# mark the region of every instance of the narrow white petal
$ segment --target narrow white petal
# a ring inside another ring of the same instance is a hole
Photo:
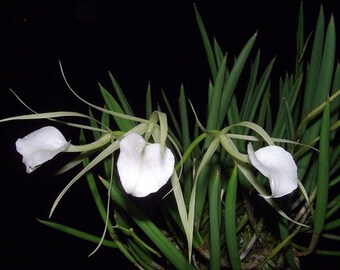
[[[117,163],[118,171],[123,188],[128,193],[136,197],[144,197],[159,190],[168,180],[173,172],[174,164],[174,157],[170,149],[166,147],[163,156],[162,154],[161,147],[159,143],[148,144],[148,146],[141,135],[134,133],[130,133],[123,138],[120,143],[120,154]]]
[[[253,148],[251,143],[249,143],[247,149],[248,155],[251,162],[253,166],[269,179],[270,186],[272,191],[272,197],[276,198],[281,197],[290,193],[298,187],[297,167],[292,155],[281,147],[277,146],[270,146],[264,147],[254,152]]]
[[[26,166],[27,174],[33,171],[40,165],[51,159],[59,153],[66,149],[69,144],[64,137],[60,131],[54,127],[48,126],[39,129],[29,134],[23,138],[16,141],[16,148],[19,153],[23,156],[23,162]]]

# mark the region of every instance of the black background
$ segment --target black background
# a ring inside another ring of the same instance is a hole
[[[0,62],[0,118],[28,113],[8,89],[12,88],[26,103],[39,112],[69,110],[87,113],[87,107],[72,95],[63,81],[58,64],[58,59],[62,62],[66,76],[73,87],[83,98],[102,106],[98,82],[112,90],[107,72],[111,71],[121,85],[138,116],[144,117],[145,91],[150,80],[155,103],[160,100],[160,88],[164,89],[173,104],[177,101],[180,84],[184,84],[188,96],[199,110],[204,108],[208,81],[210,75],[203,47],[194,16],[193,1],[97,1],[91,0],[67,1],[1,1]],[[1,215],[0,225],[1,269],[120,269],[126,260],[117,252],[102,248],[92,257],[86,257],[96,246],[52,230],[38,223],[35,218],[46,218],[53,201],[74,173],[69,174],[64,177],[54,177],[52,172],[64,162],[65,157],[58,156],[55,161],[46,164],[30,175],[26,174],[20,157],[15,150],[15,140],[48,123],[47,121],[19,121],[1,124],[1,153],[0,157],[2,173],[0,193]],[[278,76],[293,69],[295,50],[295,35],[300,1],[238,0],[220,1],[195,1],[205,23],[210,37],[216,37],[223,50],[228,52],[230,61],[238,54],[247,40],[259,29],[259,35],[252,54],[252,60],[257,49],[261,48],[263,68],[274,56],[278,56],[273,73]],[[103,228],[84,181],[79,181],[63,199],[53,219],[99,234]],[[320,5],[320,1],[305,1],[306,34],[314,29]],[[338,29],[340,29],[339,6],[336,1],[327,0],[323,2],[327,21],[333,11]],[[328,269],[335,268],[335,259],[316,256],[302,263],[308,270],[316,261]],[[78,130],[58,125],[68,139],[77,142]]]

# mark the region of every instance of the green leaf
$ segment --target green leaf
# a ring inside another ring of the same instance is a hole
[[[117,96],[123,109],[124,113],[132,116],[134,115],[133,110],[132,110],[128,101],[123,91],[114,77],[111,72],[109,72],[109,76],[113,85],[114,88]]]
[[[147,236],[164,255],[169,261],[172,265],[178,269],[184,269],[193,270],[194,268],[186,259],[182,254],[167,238],[157,227],[150,219],[145,216],[143,212],[132,203],[129,198],[118,189],[112,185],[111,196],[112,200],[125,210],[134,221]],[[106,188],[109,188],[109,182],[103,179],[101,180]]]
[[[185,93],[183,85],[182,85],[180,89],[180,94],[178,103],[179,105],[179,110],[181,122],[181,130],[182,134],[181,138],[183,143],[183,149],[189,149],[190,143],[191,145],[190,135],[189,124],[187,108],[186,101]],[[190,203],[189,202],[192,186],[192,179],[191,166],[192,162],[190,157],[189,160],[186,161],[183,166],[183,176],[185,180],[183,184],[185,185],[183,187],[184,191],[184,198],[186,203]]]
[[[257,36],[256,32],[249,40],[243,48],[234,65],[230,72],[230,74],[227,81],[226,82],[222,92],[221,101],[219,108],[219,128],[224,122],[224,120],[229,107],[230,102],[244,66],[252,48]]]
[[[297,231],[294,231],[293,233],[288,236],[274,248],[271,252],[262,263],[260,267],[260,269],[263,269],[266,263],[267,265],[268,261],[272,259],[284,246],[296,235]]]
[[[125,113],[119,104],[111,94],[100,84],[99,83],[100,90],[105,101],[107,108],[112,111],[122,114],[126,114]],[[121,118],[122,117],[113,116],[114,119],[120,130],[124,131],[125,132],[129,131],[130,129],[134,127],[134,125],[131,121]]]
[[[296,37],[297,42],[296,45],[296,51],[297,51],[295,67],[295,77],[299,77],[302,75],[303,71],[303,61],[302,61],[305,50],[304,30],[304,17],[303,6],[303,2],[301,1],[298,19],[298,27]]]
[[[324,26],[325,22],[323,10],[322,5],[320,11],[318,18],[315,32],[314,37],[312,52],[309,68],[306,77],[306,83],[304,95],[303,111],[303,115],[311,111],[317,104],[315,101],[316,88],[319,77],[320,67],[322,56],[322,51],[324,39]]]
[[[224,56],[222,51],[218,43],[214,37],[213,43],[214,47],[214,52],[216,60],[217,66],[219,68],[223,60]]]
[[[179,137],[180,135],[181,137],[181,132],[178,121],[177,120],[175,116],[175,114],[166,95],[164,91],[162,89],[161,92],[165,103],[172,122]]]
[[[238,244],[236,229],[236,208],[237,186],[237,179],[238,181],[237,172],[237,166],[235,166],[229,179],[228,183],[227,192],[225,198],[225,227],[226,241],[228,253],[232,269],[236,270],[241,269],[241,264],[239,255]]]
[[[206,127],[208,130],[217,129],[219,125],[219,112],[221,103],[221,99],[222,91],[224,84],[224,80],[226,64],[226,57],[224,57],[222,62],[219,68],[213,88],[210,102],[208,105],[208,109],[207,113],[208,117],[207,121],[207,125]],[[211,142],[211,138],[208,137],[206,141],[205,147]]]
[[[150,81],[147,88],[146,99],[146,118],[148,119],[150,118],[153,111],[152,106],[151,88],[151,86]]]
[[[214,82],[217,75],[217,66],[215,60],[214,54],[208,37],[206,30],[201,17],[197,8],[196,9],[196,5],[194,5],[195,14],[200,33],[201,33],[202,38],[204,46],[206,52],[211,73]]]
[[[70,181],[60,193],[57,197],[52,206],[50,212],[49,217],[51,217],[55,209],[62,198],[72,185],[76,182],[84,175],[88,172],[95,166],[106,158],[119,148],[119,141],[116,141],[110,145],[103,151],[99,154],[83,169]]]
[[[261,52],[258,50],[254,63],[251,63],[250,74],[250,76],[245,94],[243,99],[242,106],[240,114],[241,114],[242,119],[245,119],[245,115],[247,115],[246,111],[249,111],[251,107],[252,99],[255,90],[259,68]]]
[[[100,242],[101,238],[99,237],[85,232],[68,226],[53,222],[45,220],[37,219],[39,222],[47,226],[57,230],[71,235],[84,240],[98,244]],[[107,240],[105,239],[102,243],[102,245],[111,248],[117,248],[116,244],[112,241]]]
[[[214,178],[210,180],[209,187],[209,221],[210,227],[209,225],[210,231],[210,269],[215,270],[220,269],[221,253],[221,243],[220,239],[221,233],[221,191],[221,172],[219,168],[216,168]]]
[[[317,192],[315,213],[314,232],[315,235],[320,235],[323,229],[324,224],[326,215],[326,210],[328,199],[329,172],[329,161],[330,149],[329,143],[330,105],[327,101],[323,114],[320,135],[320,148],[318,169],[317,186]]]

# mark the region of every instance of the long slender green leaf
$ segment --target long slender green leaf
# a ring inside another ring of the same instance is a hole
[[[194,228],[194,223],[196,223],[197,227],[202,214],[205,201],[206,193],[207,193],[208,181],[205,179],[209,179],[209,175],[210,171],[206,169],[207,165],[211,160],[215,152],[219,145],[219,138],[215,137],[206,151],[197,169],[197,171],[194,177],[194,181],[189,204],[188,219],[189,227],[192,231]]]
[[[249,106],[249,110],[250,108],[249,114],[245,115],[243,120],[252,121],[254,120],[255,114],[258,109],[260,102],[263,98],[263,94],[268,85],[271,73],[274,65],[275,59],[275,57],[268,65],[265,70],[260,80],[258,85],[255,90],[255,92],[252,98],[251,106]]]
[[[179,180],[176,171],[174,171],[171,177],[171,181],[172,187],[174,194],[177,207],[180,218],[187,239],[189,254],[192,247],[191,236],[192,230],[190,229],[190,225],[188,221],[188,216],[183,194]]]
[[[299,12],[298,21],[298,25],[296,37],[297,43],[296,42],[296,47],[297,55],[296,53],[295,72],[295,77],[299,77],[302,75],[303,71],[303,61],[302,61],[305,49],[304,30],[304,17],[303,6],[303,2],[301,1]]]
[[[208,115],[207,124],[206,128],[209,130],[216,129],[218,128],[219,120],[219,113],[221,102],[222,91],[224,84],[224,80],[226,64],[226,57],[224,57],[222,62],[218,70],[218,71],[214,85],[212,94],[210,102],[208,105]],[[207,138],[207,144],[211,143],[211,138]],[[207,147],[207,145],[204,146]]]
[[[260,269],[263,269],[265,264],[277,254],[292,238],[296,235],[297,231],[295,231],[291,234],[272,250],[268,257],[263,261],[260,267]],[[298,269],[297,267],[296,269]]]
[[[164,91],[162,89],[161,92],[169,114],[170,116],[171,121],[173,124],[176,131],[179,137],[180,135],[181,137],[181,132],[179,124],[175,116],[175,114],[166,95]]]
[[[103,151],[99,154],[83,169],[72,179],[60,193],[57,197],[52,206],[50,212],[49,217],[51,217],[56,207],[62,198],[72,185],[76,182],[84,175],[89,171],[95,166],[106,158],[119,148],[119,143],[120,142],[116,141],[109,146]]]
[[[217,67],[218,68],[219,68],[223,60],[224,56],[222,51],[218,43],[214,37],[213,43],[214,47],[214,53],[216,61]]]
[[[183,85],[182,85],[180,89],[180,94],[178,103],[179,105],[179,110],[181,122],[181,130],[182,134],[183,149],[189,149],[190,143],[191,143],[190,136],[189,124],[188,113],[187,109],[185,93]],[[183,179],[185,179],[183,184],[184,184],[183,188],[184,192],[184,199],[187,204],[189,204],[190,196],[192,188],[192,177],[191,168],[192,160],[190,159],[184,163],[183,168]]]
[[[330,123],[332,124],[339,120],[340,116],[340,98],[335,100],[331,103],[331,116]],[[332,95],[338,91],[339,89],[340,91],[340,63],[338,63],[335,70],[333,78],[332,92]],[[333,133],[330,138],[331,140],[335,138],[335,134],[337,133]]]
[[[235,166],[229,179],[227,190],[227,193],[225,197],[225,225],[226,243],[231,265],[233,270],[241,269],[241,264],[239,255],[238,250],[238,244],[236,230],[236,208],[237,186],[237,179],[238,181],[237,172],[237,166]]]
[[[245,115],[248,115],[247,111],[249,111],[252,106],[252,98],[253,98],[258,74],[260,61],[260,56],[261,54],[259,49],[258,51],[254,62],[251,66],[250,72],[250,76],[246,91],[244,97],[242,104],[240,115],[243,120],[247,119]]]
[[[130,249],[134,255],[134,257],[139,264],[141,265],[143,270],[145,269],[146,270],[161,269],[161,266],[154,261],[152,259],[150,255],[146,250],[142,248],[132,240],[128,239],[128,244],[130,248]]]
[[[332,16],[328,25],[320,64],[319,73],[317,74],[318,78],[316,82],[316,87],[312,93],[310,98],[312,99],[312,105],[308,107],[311,108],[325,100],[330,93],[331,89],[333,72],[334,68],[335,60],[335,31],[334,20]],[[304,143],[308,143],[314,139],[317,135],[320,129],[321,118],[310,125],[304,134],[301,141]],[[311,158],[311,153],[306,155],[301,159],[299,161],[298,165],[301,165],[301,169],[299,172],[299,176],[301,180],[306,170],[308,164]]]
[[[99,83],[99,87],[106,104],[107,108],[112,111],[122,114],[124,114],[125,113],[119,104],[111,94],[100,84]],[[113,116],[114,119],[118,126],[120,130],[127,132],[129,130],[134,127],[134,124],[129,120],[123,119],[119,117],[115,116]]]
[[[119,85],[117,81],[114,77],[111,72],[109,72],[109,76],[110,78],[116,93],[121,105],[123,109],[124,113],[132,116],[134,115],[133,111],[123,91]]]
[[[221,98],[221,104],[219,108],[219,123],[220,127],[223,124],[226,114],[228,110],[231,99],[239,79],[244,66],[252,48],[257,36],[256,32],[249,40],[243,48],[234,65],[230,72],[230,74],[226,83],[225,84]]]
[[[299,268],[296,264],[293,251],[291,240],[289,229],[288,222],[288,220],[283,218],[284,217],[280,216],[278,218],[278,224],[280,235],[282,241],[280,245],[279,243],[279,246],[283,248],[283,254],[290,268],[293,269],[298,270]],[[291,197],[287,197],[282,200],[281,199],[282,205],[286,211],[290,211],[291,207]],[[273,249],[272,254],[268,256],[267,260],[271,259],[273,255],[277,254],[280,250],[281,249],[277,247]],[[294,235],[298,232],[296,231],[294,232],[293,235]],[[284,248],[283,247],[282,243],[284,243],[285,247]]]
[[[215,60],[214,54],[204,25],[201,17],[195,4],[194,6],[195,14],[197,22],[202,38],[205,50],[207,55],[208,61],[210,68],[213,81],[215,81],[215,79],[217,75],[217,66]]]
[[[108,113],[110,115],[123,118],[124,119],[131,120],[137,122],[143,123],[148,122],[146,119],[136,117],[125,114],[115,112],[96,105],[91,103],[87,101],[76,93],[72,88],[68,82],[65,76],[61,63],[59,62],[60,69],[65,82],[70,91],[82,102],[87,105],[99,111],[104,113]]]
[[[221,245],[220,241],[221,229],[221,200],[220,196],[221,192],[221,172],[219,168],[215,170],[215,177],[210,181],[209,186],[209,207],[210,241],[210,270],[216,270],[220,269],[221,255]]]
[[[306,83],[304,95],[303,111],[303,115],[311,111],[317,104],[315,101],[315,93],[318,80],[319,76],[320,64],[321,66],[322,53],[324,38],[324,27],[325,21],[324,17],[323,8],[321,7],[316,26],[314,37],[312,52],[309,68],[306,77]]]
[[[45,220],[37,219],[39,222],[47,226],[60,231],[74,236],[78,238],[98,244],[101,240],[100,237],[93,235],[77,229],[68,226],[53,222]],[[105,246],[111,248],[117,248],[116,244],[113,241],[105,240],[101,243]]]
[[[151,88],[151,84],[149,83],[147,88],[146,97],[146,117],[148,120],[151,116],[153,109],[152,110],[152,105]]]
[[[330,152],[329,145],[329,137],[330,105],[327,101],[324,111],[322,119],[322,124],[320,134],[320,148],[318,169],[317,188],[317,192],[315,214],[314,230],[313,233],[317,237],[321,234],[325,222],[326,214],[326,210],[328,199],[329,170],[329,156]],[[316,243],[312,242],[310,246],[312,250],[315,248]]]
[[[120,190],[113,186],[111,190],[111,196],[112,200],[125,210],[141,229],[148,237],[157,247],[164,255],[169,261],[172,265],[178,269],[187,269],[189,270],[194,268],[186,259],[182,254],[164,235],[151,220],[146,217],[140,209],[135,206],[129,199],[126,195],[121,192]],[[108,181],[101,179],[106,188],[109,188],[109,182]]]
[[[325,39],[325,42],[322,55],[322,59],[320,69],[320,73],[318,82],[317,87],[317,95],[319,99],[324,100],[329,94],[331,90],[332,80],[335,61],[335,49],[336,44],[335,29],[334,19],[332,16],[329,22]]]

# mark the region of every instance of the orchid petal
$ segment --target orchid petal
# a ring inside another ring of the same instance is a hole
[[[52,158],[67,148],[69,144],[64,137],[60,131],[54,127],[50,126],[45,127],[41,128],[16,141],[16,148],[19,153],[23,156],[23,162],[26,166],[26,172],[29,173],[35,170],[39,166]]]
[[[298,187],[297,167],[292,155],[281,147],[273,145],[262,148],[254,152],[253,148],[251,143],[249,143],[247,149],[248,155],[251,162],[253,166],[269,179],[269,181],[272,193],[271,197],[276,198],[281,197],[290,193]]]
[[[161,145],[157,143],[147,144],[143,137],[135,133],[129,133],[120,141],[120,152],[117,163],[118,171],[123,188],[127,193],[137,197],[144,197],[159,190],[169,179],[174,169],[174,156],[169,148],[165,147],[163,154],[162,152]]]

